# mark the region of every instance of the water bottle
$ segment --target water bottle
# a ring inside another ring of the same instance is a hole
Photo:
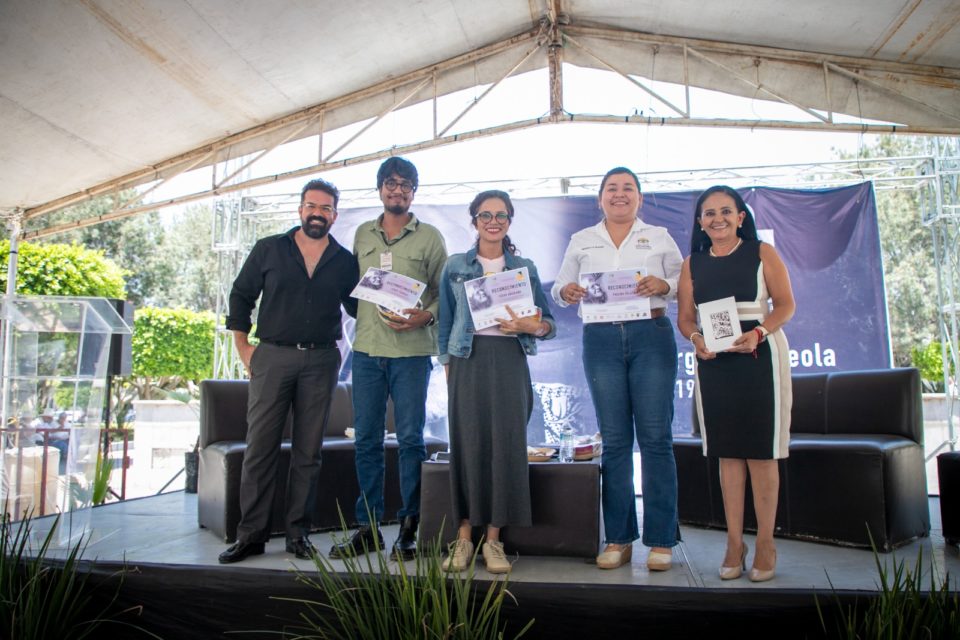
[[[572,427],[566,426],[562,432],[559,451],[559,460],[563,463],[573,462],[575,446],[574,441],[574,433]]]

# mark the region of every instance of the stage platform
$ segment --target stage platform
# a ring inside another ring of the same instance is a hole
[[[518,602],[504,609],[509,625],[507,638],[531,618],[537,619],[529,638],[700,638],[714,636],[722,627],[743,637],[821,638],[815,600],[833,610],[835,588],[845,600],[876,591],[879,575],[872,551],[778,538],[777,577],[771,582],[754,584],[745,578],[722,582],[716,573],[725,546],[725,531],[681,527],[683,541],[675,551],[675,569],[655,574],[645,569],[645,548],[636,542],[632,565],[611,571],[599,571],[596,566],[577,558],[521,557],[515,563],[508,586]],[[222,637],[223,632],[252,632],[242,637],[276,637],[285,622],[295,621],[302,608],[275,597],[316,598],[314,591],[296,582],[292,567],[308,572],[314,570],[311,561],[297,560],[285,551],[283,538],[272,538],[265,554],[233,565],[218,565],[217,555],[228,546],[210,532],[197,526],[197,495],[177,492],[93,508],[85,559],[95,561],[94,572],[108,577],[125,563],[132,570],[124,575],[122,604],[144,606],[139,623],[165,639]],[[941,575],[948,571],[954,583],[960,575],[960,562],[956,547],[946,547],[942,536],[938,498],[930,498],[932,534],[879,557],[887,565],[903,559],[912,568],[920,552],[927,567],[931,558]],[[330,533],[316,533],[310,538],[324,554],[331,546]],[[387,546],[397,535],[397,525],[383,528]],[[476,570],[479,581],[492,579],[480,565]],[[34,530],[41,533],[49,519],[37,519]],[[746,540],[753,549],[753,535]]]

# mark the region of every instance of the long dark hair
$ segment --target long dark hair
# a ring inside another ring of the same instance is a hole
[[[737,236],[745,240],[757,240],[758,236],[755,222],[752,213],[739,193],[731,187],[723,185],[715,185],[704,191],[699,197],[695,206],[693,227],[691,232],[690,253],[707,252],[712,245],[712,241],[699,224],[703,203],[707,198],[716,193],[722,193],[731,197],[734,201],[737,212],[745,212],[745,217],[742,226],[738,227],[736,231]]]
[[[477,218],[480,208],[484,201],[494,198],[501,199],[504,203],[511,222],[514,216],[514,207],[509,195],[505,192],[500,190],[488,190],[477,194],[469,206],[469,212],[472,224],[477,228]],[[513,255],[518,255],[518,250],[507,234],[502,239],[503,252]],[[475,245],[479,247],[479,236]]]

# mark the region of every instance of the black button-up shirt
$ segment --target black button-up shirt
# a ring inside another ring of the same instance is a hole
[[[334,342],[342,337],[341,318],[341,304],[350,316],[356,317],[357,300],[349,295],[359,281],[359,270],[357,258],[329,235],[329,245],[318,262],[312,278],[308,276],[303,257],[294,239],[296,227],[286,233],[261,239],[255,244],[233,284],[229,299],[229,313],[226,323],[227,329],[249,333],[252,327],[251,314],[261,293],[256,334],[262,341],[284,344]]]

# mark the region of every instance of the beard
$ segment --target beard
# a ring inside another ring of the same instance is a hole
[[[303,223],[301,228],[306,236],[312,239],[321,239],[327,235],[329,231],[329,224],[324,218],[313,216],[308,218]]]
[[[394,204],[385,206],[385,211],[397,215],[401,215],[405,214],[409,211],[409,207],[402,204]]]

